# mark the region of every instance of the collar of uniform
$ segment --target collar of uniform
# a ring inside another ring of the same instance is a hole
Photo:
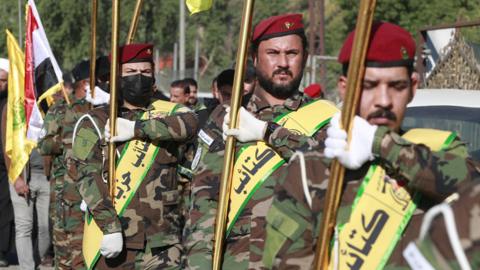
[[[71,104],[73,105],[78,104],[82,104],[86,103],[86,101],[85,97],[83,98],[76,98],[74,94],[72,98],[73,99],[69,99],[73,102]]]
[[[119,115],[124,118],[131,120],[139,118],[143,115],[143,113],[152,109],[154,108],[150,106],[147,108],[137,108],[132,110],[124,107],[120,107],[119,110]]]
[[[254,93],[251,98],[247,105],[247,109],[253,113],[257,113],[261,111],[266,108],[271,108],[272,106],[263,98],[259,96]],[[297,91],[296,93],[287,99],[285,101],[283,105],[287,109],[295,111],[296,110],[300,107],[303,102],[303,95],[299,92]]]

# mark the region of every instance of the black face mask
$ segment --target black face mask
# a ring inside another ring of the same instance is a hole
[[[153,94],[153,90],[152,87],[155,80],[151,77],[145,76],[140,74],[121,77],[120,82],[120,88],[123,99],[129,103],[135,106],[142,107],[147,107],[150,103],[151,98]]]
[[[0,91],[0,99],[3,99],[7,97],[8,95],[8,90],[3,90],[5,91]]]
[[[110,86],[108,80],[107,82],[103,82],[97,81],[96,85],[104,91],[108,93],[110,92]]]

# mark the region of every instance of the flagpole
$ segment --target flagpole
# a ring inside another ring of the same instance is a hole
[[[119,0],[112,0],[112,14],[111,45],[111,59],[110,82],[110,104],[109,120],[111,135],[111,137],[116,136],[117,101],[117,82],[118,60],[118,36],[119,28],[118,30],[119,14]],[[115,157],[116,147],[114,142],[109,142],[108,152],[109,156],[109,186],[112,202],[114,202],[115,194]]]
[[[347,90],[342,113],[341,123],[348,134],[349,139],[351,135],[352,121],[355,116],[361,94],[361,84],[363,79],[365,68],[364,66],[375,8],[376,0],[361,0],[357,20],[353,45],[347,76]],[[326,197],[320,229],[320,233],[317,240],[316,255],[315,253],[314,264],[316,270],[328,269],[330,258],[329,254],[331,238],[335,227],[338,207],[340,200],[344,178],[345,169],[336,159],[332,161],[331,172],[328,184]]]
[[[96,0],[92,0],[91,22],[91,32],[90,53],[90,90],[92,99],[96,98],[95,97],[95,90],[96,58],[96,39],[97,21],[97,17],[98,1]]]
[[[220,270],[222,265],[223,253],[227,223],[228,210],[233,171],[235,148],[235,141],[233,136],[228,136],[226,142],[224,160],[220,184],[219,201],[216,217],[216,221],[214,241],[213,260],[213,270]],[[240,107],[243,94],[243,78],[247,57],[253,13],[255,0],[246,0],[244,3],[240,33],[238,45],[231,103],[230,129],[238,127],[238,112]]]
[[[143,4],[143,0],[137,0],[134,12],[132,19],[127,37],[127,41],[126,44],[130,44],[133,42],[137,28],[142,5]]]

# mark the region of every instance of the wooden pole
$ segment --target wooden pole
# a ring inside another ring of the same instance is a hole
[[[137,28],[138,24],[139,17],[141,12],[141,8],[143,3],[143,0],[137,0],[132,19],[127,37],[127,41],[126,44],[130,44],[133,42]]]
[[[96,0],[92,0],[91,22],[91,32],[90,53],[90,85],[91,97],[94,98],[95,96],[95,90],[96,58],[96,39],[97,19],[98,1]]]
[[[342,111],[342,115],[341,124],[347,132],[350,139],[352,125],[352,121],[356,113],[361,93],[361,84],[363,79],[365,68],[364,66],[366,53],[368,48],[369,40],[376,2],[376,0],[362,0],[360,4],[352,50],[347,76],[347,90]],[[331,167],[331,173],[328,185],[320,232],[317,242],[317,246],[314,263],[316,270],[328,269],[330,258],[329,254],[331,238],[335,227],[337,211],[341,195],[345,169],[337,160],[333,160]]]
[[[110,132],[112,137],[116,135],[117,102],[117,84],[118,60],[118,39],[119,9],[119,0],[112,0],[112,18],[111,41],[111,59],[110,82],[110,109],[109,116]],[[109,185],[111,198],[113,203],[115,198],[115,157],[116,147],[114,142],[109,142],[108,150],[109,164]]]
[[[228,136],[226,141],[223,168],[221,177],[219,197],[219,202],[217,211],[214,241],[213,260],[213,270],[220,270],[222,266],[223,252],[227,222],[233,168],[234,164],[235,144],[235,140],[233,136]],[[248,51],[253,13],[255,0],[245,0],[244,3],[240,33],[237,52],[231,104],[230,124],[229,128],[236,128],[238,125],[238,112],[240,108],[243,94],[243,80]]]

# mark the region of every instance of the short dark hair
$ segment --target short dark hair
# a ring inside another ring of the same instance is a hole
[[[295,33],[295,35],[297,35],[301,38],[303,50],[305,52],[307,52],[308,42],[307,38],[304,32],[299,32],[301,33]],[[256,55],[258,52],[258,48],[261,42],[266,40],[259,40],[251,43],[251,54]],[[265,39],[267,40],[269,39]]]
[[[171,88],[182,88],[184,92],[184,94],[190,94],[190,85],[184,80],[175,80],[177,81],[173,81],[170,85]]]
[[[196,80],[192,78],[185,78],[184,81],[189,85],[195,86],[195,88],[198,88],[198,85]]]

